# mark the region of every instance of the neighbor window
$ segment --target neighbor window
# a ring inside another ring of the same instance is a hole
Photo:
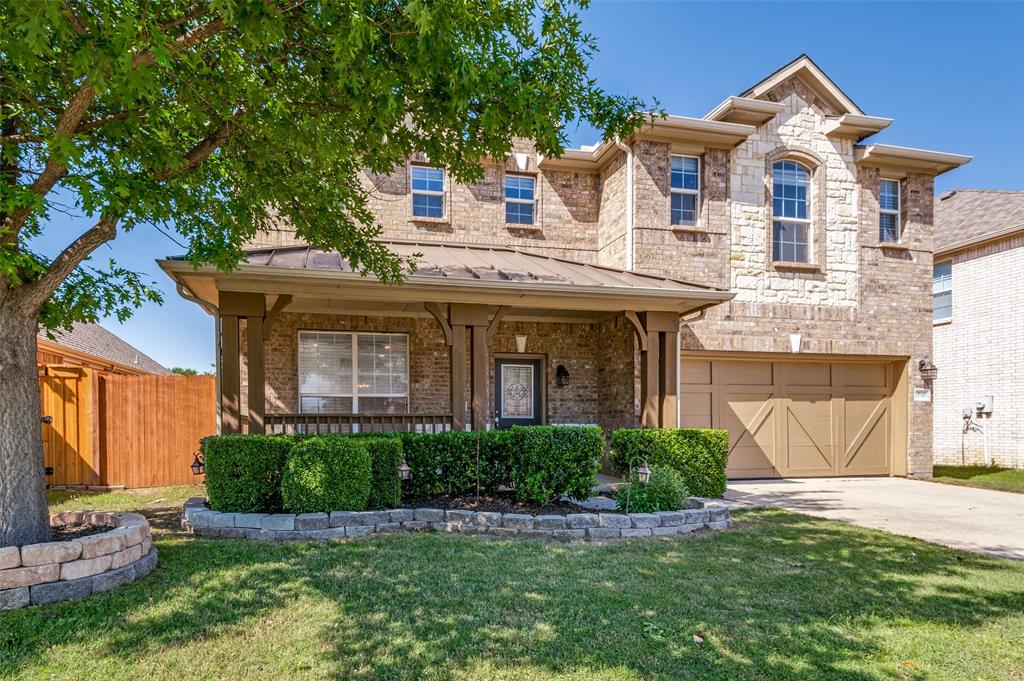
[[[535,178],[530,176],[514,175],[505,175],[505,185],[506,223],[529,225],[534,224],[536,199],[535,198]]]
[[[881,179],[879,189],[880,227],[880,241],[894,243],[900,240],[900,189],[898,180]]]
[[[298,365],[299,381],[299,410],[304,413],[383,414],[408,412],[408,338],[405,334],[301,331],[299,335]]]
[[[951,319],[952,315],[952,261],[941,262],[933,265],[933,320],[938,321]]]
[[[413,165],[411,169],[412,201],[412,209],[414,217],[439,218],[444,218],[444,192],[445,174],[442,169],[426,166]]]
[[[781,161],[774,164],[772,175],[773,182],[772,205],[773,229],[773,250],[772,257],[774,261],[804,263],[809,262],[809,250],[811,223],[809,208],[810,183],[811,173],[807,167],[794,161]]]
[[[698,157],[688,156],[671,156],[671,225],[695,226],[699,215],[700,193],[699,171],[700,162]]]

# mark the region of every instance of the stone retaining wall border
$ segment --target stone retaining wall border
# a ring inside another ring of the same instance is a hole
[[[722,530],[732,525],[729,510],[724,507],[701,508],[652,513],[631,513],[585,512],[563,515],[540,515],[426,508],[371,511],[294,514],[226,513],[209,510],[204,498],[196,497],[186,501],[182,521],[184,528],[200,536],[215,538],[239,538],[262,541],[313,540],[343,540],[399,531],[427,531],[509,537],[591,541],[679,535],[701,530]]]
[[[12,610],[32,605],[53,603],[111,590],[149,574],[157,565],[157,553],[152,544],[149,522],[141,514],[94,511],[74,511],[50,514],[50,526],[87,523],[115,528],[108,531],[68,541],[59,541],[0,548],[0,611]]]

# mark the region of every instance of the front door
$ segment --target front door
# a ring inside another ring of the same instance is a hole
[[[537,425],[543,423],[543,386],[542,363],[540,359],[527,359],[501,358],[495,360],[495,395],[496,423],[498,428],[506,428],[516,425]]]

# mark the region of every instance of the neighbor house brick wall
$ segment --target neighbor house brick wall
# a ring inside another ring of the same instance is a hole
[[[993,414],[986,422],[991,460],[1001,465],[1024,468],[1024,303],[1024,235],[958,253],[952,257],[953,314],[951,321],[934,325],[934,362],[940,371],[934,386],[934,459],[936,464],[977,464],[983,462],[983,435],[976,432],[962,434],[962,409],[973,405],[983,395],[993,395]]]

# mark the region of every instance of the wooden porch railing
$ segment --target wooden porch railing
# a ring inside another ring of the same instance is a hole
[[[373,432],[407,432],[436,433],[452,430],[452,414],[378,414],[292,413],[267,413],[264,419],[266,434],[303,434]]]

